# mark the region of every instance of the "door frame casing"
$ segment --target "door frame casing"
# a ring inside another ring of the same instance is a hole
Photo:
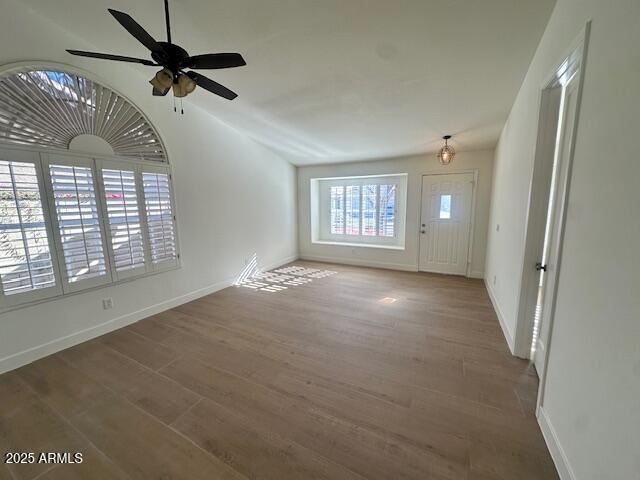
[[[529,360],[533,332],[536,295],[531,294],[537,283],[531,279],[538,277],[530,258],[536,258],[540,253],[532,239],[535,235],[532,224],[544,229],[547,211],[536,213],[545,219],[532,218],[532,206],[548,200],[549,192],[548,187],[542,188],[534,183],[534,172],[542,162],[548,161],[547,155],[548,145],[544,142],[550,140],[544,138],[541,126],[545,106],[545,94],[559,81],[558,73],[568,61],[577,62],[578,88],[571,139],[567,159],[566,178],[556,186],[562,193],[560,200],[554,207],[556,209],[554,223],[558,231],[558,237],[562,243],[566,221],[565,214],[575,149],[576,136],[578,127],[591,21],[588,21],[580,33],[565,51],[541,84],[539,92],[539,101],[540,109],[535,157],[532,168],[527,215],[523,254],[522,273],[518,295],[518,308],[517,312],[513,355]],[[550,347],[553,318],[555,305],[551,305],[550,325],[547,330],[549,338],[545,342],[545,365],[546,365]],[[555,275],[559,275],[562,252],[561,242],[557,251],[557,267]],[[558,285],[556,281],[554,290],[548,300],[554,304]],[[544,379],[541,378],[541,391]],[[551,141],[556,142],[554,137]]]
[[[417,211],[416,225],[419,227],[421,223],[423,203],[423,185],[425,176],[461,174],[473,174],[473,179],[471,205],[470,215],[469,238],[467,256],[467,262],[465,270],[465,277],[471,277],[471,267],[473,256],[474,237],[475,227],[476,203],[479,169],[457,169],[449,171],[429,171],[420,173],[420,207]],[[416,262],[417,270],[420,271],[420,260],[421,240],[420,228],[417,228],[416,234],[417,238],[417,247]]]
[[[564,236],[567,220],[567,210],[568,206],[575,152],[576,141],[578,130],[588,51],[588,46],[591,28],[591,21],[589,20],[578,38],[572,43],[571,52],[566,58],[570,58],[572,54],[579,63],[576,69],[577,80],[576,104],[571,127],[570,137],[568,146],[569,150],[566,160],[566,165],[561,167],[565,169],[563,184],[558,184],[558,192],[554,222],[554,226],[557,230],[557,234],[552,236],[555,242],[556,260],[556,267],[553,273],[554,279],[554,287],[549,304],[549,324],[546,330],[547,336],[544,342],[545,347],[543,363],[544,367],[541,376],[536,405],[536,415],[540,414],[543,406],[545,389],[552,338],[557,296],[562,260]]]

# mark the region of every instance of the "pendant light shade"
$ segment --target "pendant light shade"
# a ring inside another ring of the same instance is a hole
[[[439,151],[437,155],[439,161],[441,165],[446,165],[450,164],[453,159],[455,155],[455,151],[454,148],[448,145],[448,141],[451,137],[451,135],[446,135],[442,137],[445,141],[445,144]]]
[[[180,98],[184,97],[191,93],[195,90],[196,86],[195,81],[186,75],[182,74],[178,76],[178,82],[173,84],[173,93],[175,97]]]
[[[168,91],[171,86],[173,82],[173,74],[170,69],[164,68],[156,73],[155,75],[149,82],[155,89],[164,94]]]

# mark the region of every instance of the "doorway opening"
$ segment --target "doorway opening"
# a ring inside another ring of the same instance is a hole
[[[560,270],[564,227],[580,101],[589,28],[588,23],[583,33],[574,43],[567,56],[553,71],[542,89],[535,160],[530,191],[523,265],[515,342],[514,354],[532,361],[540,378],[539,405],[544,387],[545,373],[552,334],[557,285]]]
[[[571,82],[575,77],[575,71],[568,80],[560,82],[559,88],[560,96],[557,107],[548,113],[554,116],[554,120],[557,125],[555,138],[551,171],[551,177],[549,181],[546,217],[542,249],[540,260],[535,267],[538,273],[537,292],[531,345],[530,350],[530,357],[536,363],[536,352],[544,348],[541,340],[540,333],[545,302],[545,288],[547,284],[547,271],[550,261],[551,236],[553,231],[553,223],[555,215],[559,160],[561,155],[562,141],[567,136],[565,119],[567,90]],[[536,370],[540,372],[542,366],[536,364]],[[543,355],[538,355],[539,360]]]

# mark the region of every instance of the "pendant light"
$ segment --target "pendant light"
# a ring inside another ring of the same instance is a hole
[[[448,140],[453,136],[449,135],[446,135],[442,137],[445,141],[445,145],[440,149],[437,155],[439,161],[441,165],[446,165],[450,164],[453,159],[455,155],[455,151],[454,148],[448,145]]]

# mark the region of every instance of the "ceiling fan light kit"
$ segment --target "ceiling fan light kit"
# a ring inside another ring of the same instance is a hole
[[[155,75],[149,82],[156,90],[165,92],[166,93],[173,83],[174,79],[173,73],[169,69],[165,68],[156,73]]]
[[[196,87],[196,82],[189,77],[185,75],[180,75],[177,83],[173,82],[173,95],[178,98],[182,98],[185,97],[194,91]]]
[[[442,137],[445,141],[445,145],[440,149],[437,155],[438,161],[439,159],[440,164],[445,165],[449,165],[452,161],[455,155],[455,150],[452,146],[448,145],[448,140],[453,137],[450,135],[446,135]]]
[[[109,9],[110,14],[135,38],[149,50],[152,60],[141,59],[133,57],[75,50],[67,50],[70,54],[79,56],[139,64],[147,66],[159,66],[163,67],[149,82],[153,87],[152,92],[153,96],[164,96],[172,89],[174,97],[182,98],[193,92],[196,86],[229,100],[236,98],[237,94],[229,89],[194,70],[232,68],[246,65],[244,58],[238,53],[221,53],[190,56],[185,49],[171,42],[171,35],[168,0],[164,0],[167,37],[166,43],[157,41],[127,13]]]

